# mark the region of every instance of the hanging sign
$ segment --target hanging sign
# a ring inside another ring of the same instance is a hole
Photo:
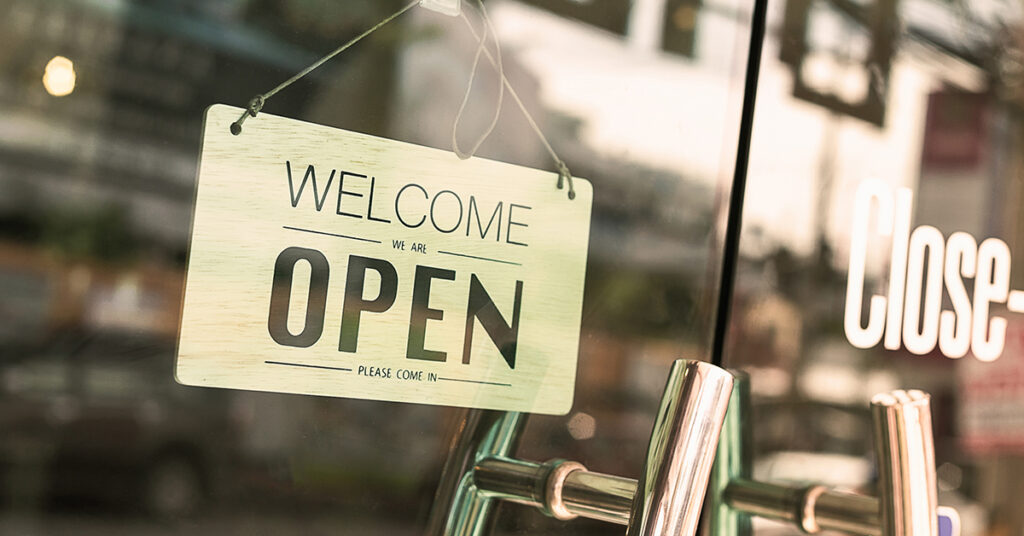
[[[228,128],[243,110],[218,104],[206,113],[176,366],[177,381],[192,385],[559,414],[568,412],[573,400],[592,196],[590,183],[577,178],[575,200],[556,187],[557,174],[479,158],[461,161],[448,152],[263,114],[237,137]]]

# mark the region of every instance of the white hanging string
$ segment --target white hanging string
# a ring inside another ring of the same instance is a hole
[[[473,156],[480,146],[493,131],[499,118],[506,89],[516,103],[532,129],[536,134],[554,161],[558,172],[557,188],[562,189],[564,183],[568,182],[568,196],[570,200],[575,198],[572,176],[566,164],[559,157],[527,109],[504,73],[497,34],[481,0],[477,0],[479,13],[483,22],[483,35],[479,35],[463,11],[461,18],[478,44],[466,91],[454,122],[452,136],[452,151],[461,159],[467,159]],[[458,145],[456,137],[459,124],[470,95],[481,55],[487,58],[500,77],[499,91],[495,112],[489,125],[468,152],[463,152]],[[231,124],[230,129],[235,136],[242,133],[242,125],[248,117],[256,117],[270,98],[401,15],[417,5],[419,0],[413,1],[323,57],[266,93],[257,95],[252,98],[238,120]],[[486,45],[488,35],[492,36],[496,51],[492,54]]]
[[[498,121],[503,104],[505,86],[503,82],[504,74],[499,41],[484,7],[481,2],[479,12],[483,22],[483,36],[478,40],[478,44],[471,70],[467,87],[455,118],[452,130],[452,148],[457,157],[464,160],[470,158],[476,153],[480,146],[493,131]],[[472,92],[473,84],[482,53],[485,52],[488,34],[493,36],[495,51],[494,55],[496,59],[495,66],[499,76],[497,101],[492,119],[490,123],[468,152],[461,151],[457,139],[457,133],[460,122]],[[460,11],[460,16],[466,23],[472,27],[464,11]]]
[[[500,54],[497,59],[483,46],[488,28],[494,35],[495,44],[497,42],[497,38],[481,0],[478,0],[482,17],[485,22],[485,31],[483,36],[479,35],[464,13],[462,18],[470,32],[480,44],[477,51],[477,56],[482,52],[499,74],[503,86],[516,103],[532,129],[536,134],[554,161],[558,172],[558,180],[557,187],[562,190],[564,182],[568,182],[568,198],[575,199],[575,193],[571,174],[566,164],[557,154],[522,101],[506,76],[500,61]],[[473,73],[476,68],[476,61],[474,61]],[[470,83],[471,87],[473,76],[471,72]],[[457,127],[459,118],[457,115],[456,122]],[[499,106],[501,101],[499,92]],[[460,116],[463,107],[460,107]],[[484,134],[490,134],[489,130]]]

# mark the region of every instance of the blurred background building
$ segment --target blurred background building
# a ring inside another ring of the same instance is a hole
[[[455,409],[413,405],[188,388],[173,383],[173,361],[204,108],[217,102],[241,106],[400,7],[405,0],[0,0],[0,511],[0,532],[35,534],[292,533],[417,534],[425,523]],[[900,386],[932,392],[941,503],[960,508],[965,534],[1022,534],[1024,444],[1024,322],[997,308],[1009,321],[1006,349],[994,363],[852,346],[844,338],[843,317],[854,191],[870,178],[914,190],[914,224],[1005,240],[1014,254],[1024,248],[1024,166],[1024,5],[1018,0],[782,0],[771,3],[756,111],[739,276],[725,365],[750,372],[756,403],[757,473],[774,479],[815,480],[871,493],[874,477],[867,401],[872,394]],[[717,285],[724,209],[733,170],[751,5],[741,0],[487,0],[509,79],[570,169],[595,185],[576,402],[568,416],[532,418],[521,453],[530,459],[573,458],[598,471],[637,476],[668,365],[678,357],[706,358]],[[461,21],[416,8],[270,101],[268,113],[446,149],[477,45]],[[554,166],[517,107],[506,99],[497,128],[478,155],[549,170]],[[507,534],[622,533],[614,525],[558,522],[514,506],[504,508],[498,531]],[[486,127],[494,108],[499,78],[488,66],[479,71],[459,139],[469,140]],[[867,289],[885,290],[889,243],[877,242],[869,256]],[[1024,265],[1014,265],[1010,288],[1024,288]]]

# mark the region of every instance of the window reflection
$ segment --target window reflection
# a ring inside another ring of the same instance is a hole
[[[0,524],[35,532],[160,533],[156,519],[208,533],[295,532],[308,529],[365,534],[418,533],[425,519],[457,412],[450,408],[189,388],[173,383],[173,360],[203,108],[214,103],[243,104],[403,5],[404,1],[192,0],[58,1],[0,0],[0,192]],[[1016,507],[1022,444],[1022,323],[1001,301],[989,313],[1007,319],[1005,349],[991,364],[965,357],[851,345],[843,329],[856,190],[868,178],[913,191],[912,225],[1003,241],[1012,254],[1021,251],[1021,107],[1024,102],[1024,39],[1020,5],[1008,2],[790,0],[773,3],[758,98],[740,269],[726,364],[749,372],[756,400],[757,474],[772,479],[816,480],[872,493],[868,399],[874,393],[904,386],[928,390],[933,399],[941,503],[960,508],[965,533],[1019,532],[1024,521]],[[718,271],[720,219],[733,167],[750,5],[729,0],[645,0],[641,1],[491,0],[487,5],[502,43],[507,75],[572,172],[593,181],[595,193],[575,407],[566,417],[533,417],[521,453],[529,459],[575,458],[598,472],[637,476],[668,365],[677,357],[704,357]],[[460,21],[417,9],[276,97],[267,112],[446,149],[476,45]],[[478,152],[483,157],[552,170],[547,153],[515,105],[507,102],[496,131]],[[595,523],[560,524],[524,508],[505,507],[498,533],[622,533],[618,527]],[[891,239],[874,232],[865,257],[864,299],[889,292]],[[498,77],[483,68],[460,129],[469,140],[490,123]],[[1009,288],[1024,289],[1022,262],[1012,259]],[[944,289],[942,310],[954,307]]]

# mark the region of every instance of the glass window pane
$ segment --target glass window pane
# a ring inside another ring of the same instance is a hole
[[[0,0],[0,296],[0,494],[0,524],[42,533],[147,534],[165,531],[165,523],[199,534],[303,533],[416,534],[422,531],[459,414],[457,408],[187,387],[173,382],[173,356],[178,330],[204,110],[215,102],[241,106],[405,5],[405,0],[46,0]],[[751,7],[739,0],[644,1],[491,0],[485,5],[500,44],[505,75],[553,148],[574,173],[595,185],[581,332],[563,334],[581,341],[574,406],[567,415],[531,417],[519,455],[530,460],[573,458],[595,470],[634,478],[639,474],[662,388],[673,359],[704,359],[719,276],[719,219],[733,171]],[[469,81],[477,44],[463,20],[415,8],[269,100],[263,112],[448,150],[457,111]],[[554,172],[552,156],[508,93],[496,127],[477,155]],[[499,75],[482,60],[457,135],[463,147],[489,125],[497,102]],[[622,533],[622,527],[596,522],[562,524],[520,505],[506,506],[497,533]],[[476,0],[462,3],[475,32],[482,31]]]

